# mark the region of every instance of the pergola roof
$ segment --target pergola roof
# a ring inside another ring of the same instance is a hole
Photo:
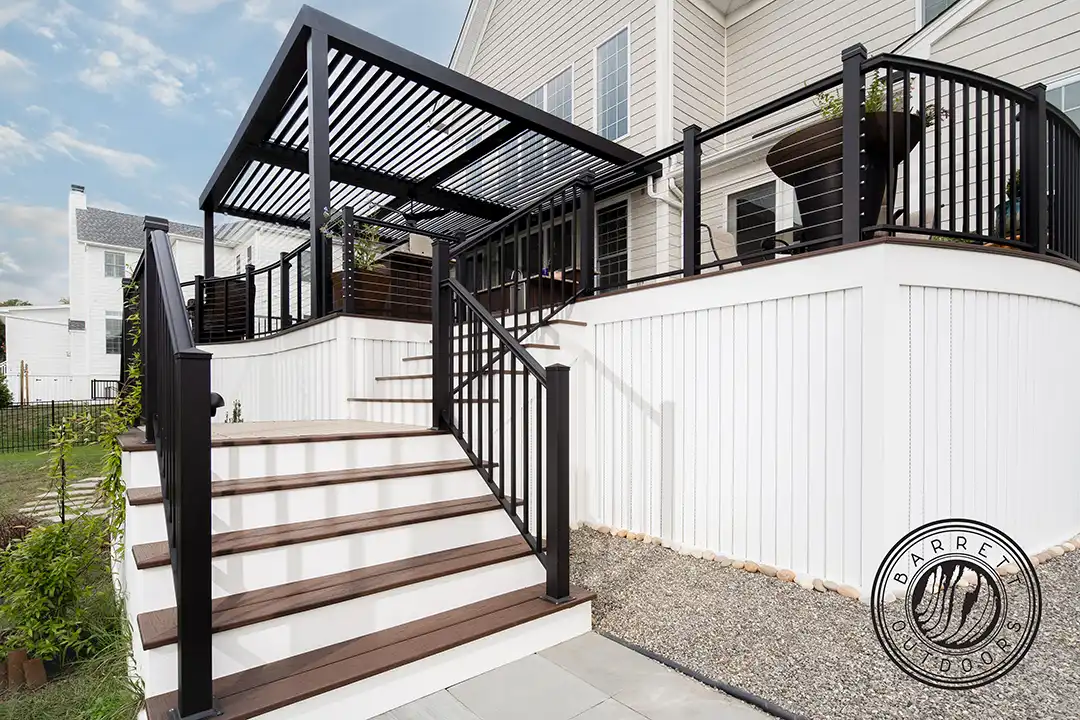
[[[459,230],[472,231],[530,204],[588,169],[598,174],[641,159],[640,154],[305,5],[300,11],[246,115],[200,199],[201,209],[299,227],[310,227],[312,208],[352,206],[356,214],[404,224],[406,219],[425,231],[449,235]],[[320,193],[311,177],[328,177],[329,189]],[[316,152],[310,157],[313,126]]]

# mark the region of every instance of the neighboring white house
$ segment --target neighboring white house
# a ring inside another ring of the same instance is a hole
[[[920,57],[987,74],[1023,88],[1038,82],[1048,85],[1048,99],[1080,121],[1080,46],[1072,36],[1080,25],[1080,0],[618,0],[582,0],[569,9],[566,4],[544,5],[524,0],[472,0],[450,67],[645,154],[678,142],[686,125],[709,128],[840,70],[842,49],[861,42],[871,55],[888,52]],[[738,227],[764,217],[781,232],[799,221],[793,190],[771,172],[764,161],[768,149],[793,126],[776,115],[704,146],[702,176],[703,263],[734,255]],[[640,277],[675,269],[681,262],[681,169],[677,160],[666,162],[665,177],[649,189],[610,199],[599,207],[599,232],[606,239],[599,260],[601,281]],[[789,113],[792,119],[815,108],[808,102]]]
[[[20,400],[19,372],[24,363],[28,370],[28,401],[86,399],[109,392],[107,381],[118,381],[122,340],[122,281],[136,264],[144,248],[144,217],[88,206],[85,187],[72,184],[68,201],[69,224],[68,265],[70,305],[42,307],[15,307],[2,309],[7,325],[7,352],[6,375],[15,400]],[[276,260],[281,252],[291,250],[305,240],[300,233],[242,220],[219,228],[215,234],[217,276],[238,274],[248,262],[260,267]],[[193,225],[170,221],[170,236],[181,282],[188,282],[203,270],[203,229]]]

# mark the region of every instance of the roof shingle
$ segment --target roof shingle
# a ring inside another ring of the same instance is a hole
[[[77,237],[81,241],[128,248],[141,249],[145,245],[144,228],[144,217],[98,208],[76,209]],[[170,233],[202,239],[203,229],[197,226],[170,221]],[[225,245],[229,243],[215,243]]]

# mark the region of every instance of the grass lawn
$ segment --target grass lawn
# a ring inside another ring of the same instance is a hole
[[[0,453],[0,513],[15,511],[44,491],[50,485],[45,467],[49,460],[47,451],[25,451],[13,453]],[[68,469],[68,480],[75,481],[90,477],[100,476],[104,450],[99,444],[75,447],[72,451],[72,461]]]

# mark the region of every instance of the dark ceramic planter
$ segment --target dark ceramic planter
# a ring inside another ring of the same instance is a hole
[[[813,249],[838,245],[842,231],[843,170],[842,117],[819,122],[785,137],[772,147],[765,160],[775,174],[795,189],[802,224],[801,239],[805,242],[829,239]],[[891,138],[888,126],[889,112],[867,113],[863,126],[865,158],[862,226],[877,224],[890,174],[895,182],[897,168],[923,138],[923,122],[920,115],[893,112]],[[910,132],[905,127],[905,118],[910,118]],[[890,143],[892,148],[892,163],[888,162]]]

